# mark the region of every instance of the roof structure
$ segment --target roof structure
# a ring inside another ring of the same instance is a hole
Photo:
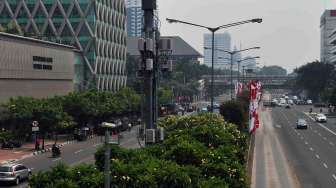
[[[160,38],[165,39],[171,39],[172,41],[172,45],[173,49],[172,56],[194,56],[199,58],[203,57],[202,55],[189,44],[179,36],[163,36]],[[139,46],[137,45],[139,37],[127,37],[127,52],[132,56],[140,56],[140,54],[137,48]]]

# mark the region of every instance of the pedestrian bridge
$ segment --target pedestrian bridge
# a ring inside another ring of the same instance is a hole
[[[290,88],[289,81],[295,79],[295,76],[291,76],[263,75],[244,75],[246,76],[233,75],[232,77],[233,83],[235,83],[239,80],[240,82],[247,83],[252,80],[257,80],[262,82],[263,86],[263,88],[268,89],[288,89]],[[221,87],[230,88],[231,82],[231,76],[229,75],[214,75],[214,86],[217,87]],[[210,86],[211,82],[211,75],[205,75],[201,77],[205,80],[205,87]]]

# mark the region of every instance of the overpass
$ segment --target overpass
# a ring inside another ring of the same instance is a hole
[[[290,89],[290,86],[288,81],[295,79],[295,76],[287,76],[267,75],[250,75],[242,76],[238,77],[238,75],[233,75],[232,80],[233,78],[233,83],[236,83],[239,78],[240,82],[247,83],[252,80],[258,80],[262,82],[263,86],[263,88],[268,89]],[[229,89],[230,87],[231,79],[230,75],[214,75],[214,85],[217,89],[219,87]],[[210,87],[211,81],[211,75],[205,75],[201,77],[205,80],[205,86],[206,88]]]

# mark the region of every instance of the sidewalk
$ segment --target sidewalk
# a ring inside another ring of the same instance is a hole
[[[31,156],[36,152],[34,143],[24,143],[20,148],[8,149],[0,149],[0,164],[3,163],[10,161],[21,159],[26,157]],[[45,142],[45,149],[51,148],[55,141],[47,140]],[[66,141],[59,141],[58,140],[57,145],[66,143]]]

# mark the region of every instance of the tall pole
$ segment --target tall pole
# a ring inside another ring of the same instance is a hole
[[[104,170],[104,174],[105,178],[104,183],[104,188],[110,188],[111,181],[110,176],[111,176],[110,171],[110,155],[109,138],[109,132],[108,128],[106,128],[105,135],[105,144],[106,148],[105,153]]]
[[[230,64],[231,62],[230,69],[230,81],[231,79],[230,87],[230,91],[231,101],[233,98],[233,92],[232,88],[233,84],[233,57],[234,53],[235,52],[231,53],[230,52],[231,58]]]
[[[213,112],[214,106],[214,49],[215,51],[214,47],[215,49],[214,45],[215,35],[215,30],[212,30],[212,64],[211,68],[212,66],[211,73],[211,112]]]
[[[237,60],[238,66],[238,82],[240,82],[240,63],[242,62],[238,61]]]
[[[148,60],[153,62],[153,66],[152,64],[153,69],[146,69],[145,73],[144,74],[144,84],[145,104],[144,108],[145,112],[143,116],[144,116],[144,120],[146,125],[146,129],[154,129],[155,123],[154,124],[155,115],[154,111],[155,113],[156,108],[154,107],[156,99],[154,97],[156,86],[156,84],[154,80],[156,67],[154,59],[154,48],[152,52],[148,51],[145,52],[145,58],[142,58],[146,61],[143,63],[147,66],[148,66],[147,62]],[[154,10],[156,5],[156,1],[154,0],[142,0],[142,8],[144,11],[144,27],[145,37],[146,39],[150,39],[155,42],[154,35]]]

